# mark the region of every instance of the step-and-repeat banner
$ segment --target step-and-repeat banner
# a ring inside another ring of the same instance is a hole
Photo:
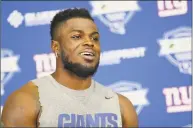
[[[191,53],[191,31],[192,2],[183,0],[179,1],[170,0],[164,1],[160,0],[158,1],[71,1],[61,2],[47,1],[41,2],[35,1],[27,2],[23,1],[17,2],[2,2],[1,23],[1,104],[2,108],[7,97],[14,91],[19,88],[30,80],[36,78],[52,73],[55,69],[55,56],[51,51],[49,30],[50,21],[55,14],[59,11],[67,8],[78,7],[83,7],[88,9],[95,20],[100,32],[101,38],[101,45],[102,49],[100,67],[94,79],[108,87],[113,88],[115,91],[124,95],[130,99],[135,107],[139,118],[139,126],[173,126],[180,127],[191,126],[191,92],[192,84],[191,80],[192,76],[191,67],[192,62]]]

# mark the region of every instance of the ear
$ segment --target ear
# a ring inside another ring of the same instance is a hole
[[[59,55],[60,47],[59,42],[58,41],[52,40],[51,45],[52,50],[54,53],[58,53]]]

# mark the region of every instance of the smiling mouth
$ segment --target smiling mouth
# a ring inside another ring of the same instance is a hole
[[[94,53],[88,52],[83,52],[81,53],[80,54],[80,55],[89,56],[95,56]]]
[[[89,61],[93,61],[95,58],[95,54],[91,52],[84,52],[80,53],[81,56],[82,57],[86,60]]]

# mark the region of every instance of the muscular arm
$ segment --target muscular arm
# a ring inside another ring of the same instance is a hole
[[[15,92],[9,96],[4,106],[2,114],[1,120],[4,125],[4,127],[36,127],[36,121],[38,114],[39,107],[38,105],[36,96],[35,96],[29,91],[27,91],[31,88],[25,89],[25,86],[24,89],[21,89]]]
[[[138,120],[137,115],[135,109],[129,99],[124,96],[123,96],[119,94],[118,93],[119,99],[121,110],[122,117],[123,127],[127,128],[130,127],[136,127],[134,128],[138,127]]]

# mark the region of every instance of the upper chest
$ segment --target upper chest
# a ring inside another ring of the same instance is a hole
[[[52,126],[59,125],[57,126],[76,127],[84,126],[85,127],[90,126],[94,126],[96,127],[101,126],[105,127],[109,125],[110,126],[114,126],[118,125],[121,117],[120,116],[118,105],[114,97],[109,99],[107,99],[103,96],[102,95],[98,96],[95,94],[91,95],[87,98],[77,97],[68,96],[67,94],[63,94],[63,96],[59,95],[49,96],[45,97],[41,97],[41,102],[42,108],[41,119],[40,117],[41,124],[50,125],[54,125]]]

